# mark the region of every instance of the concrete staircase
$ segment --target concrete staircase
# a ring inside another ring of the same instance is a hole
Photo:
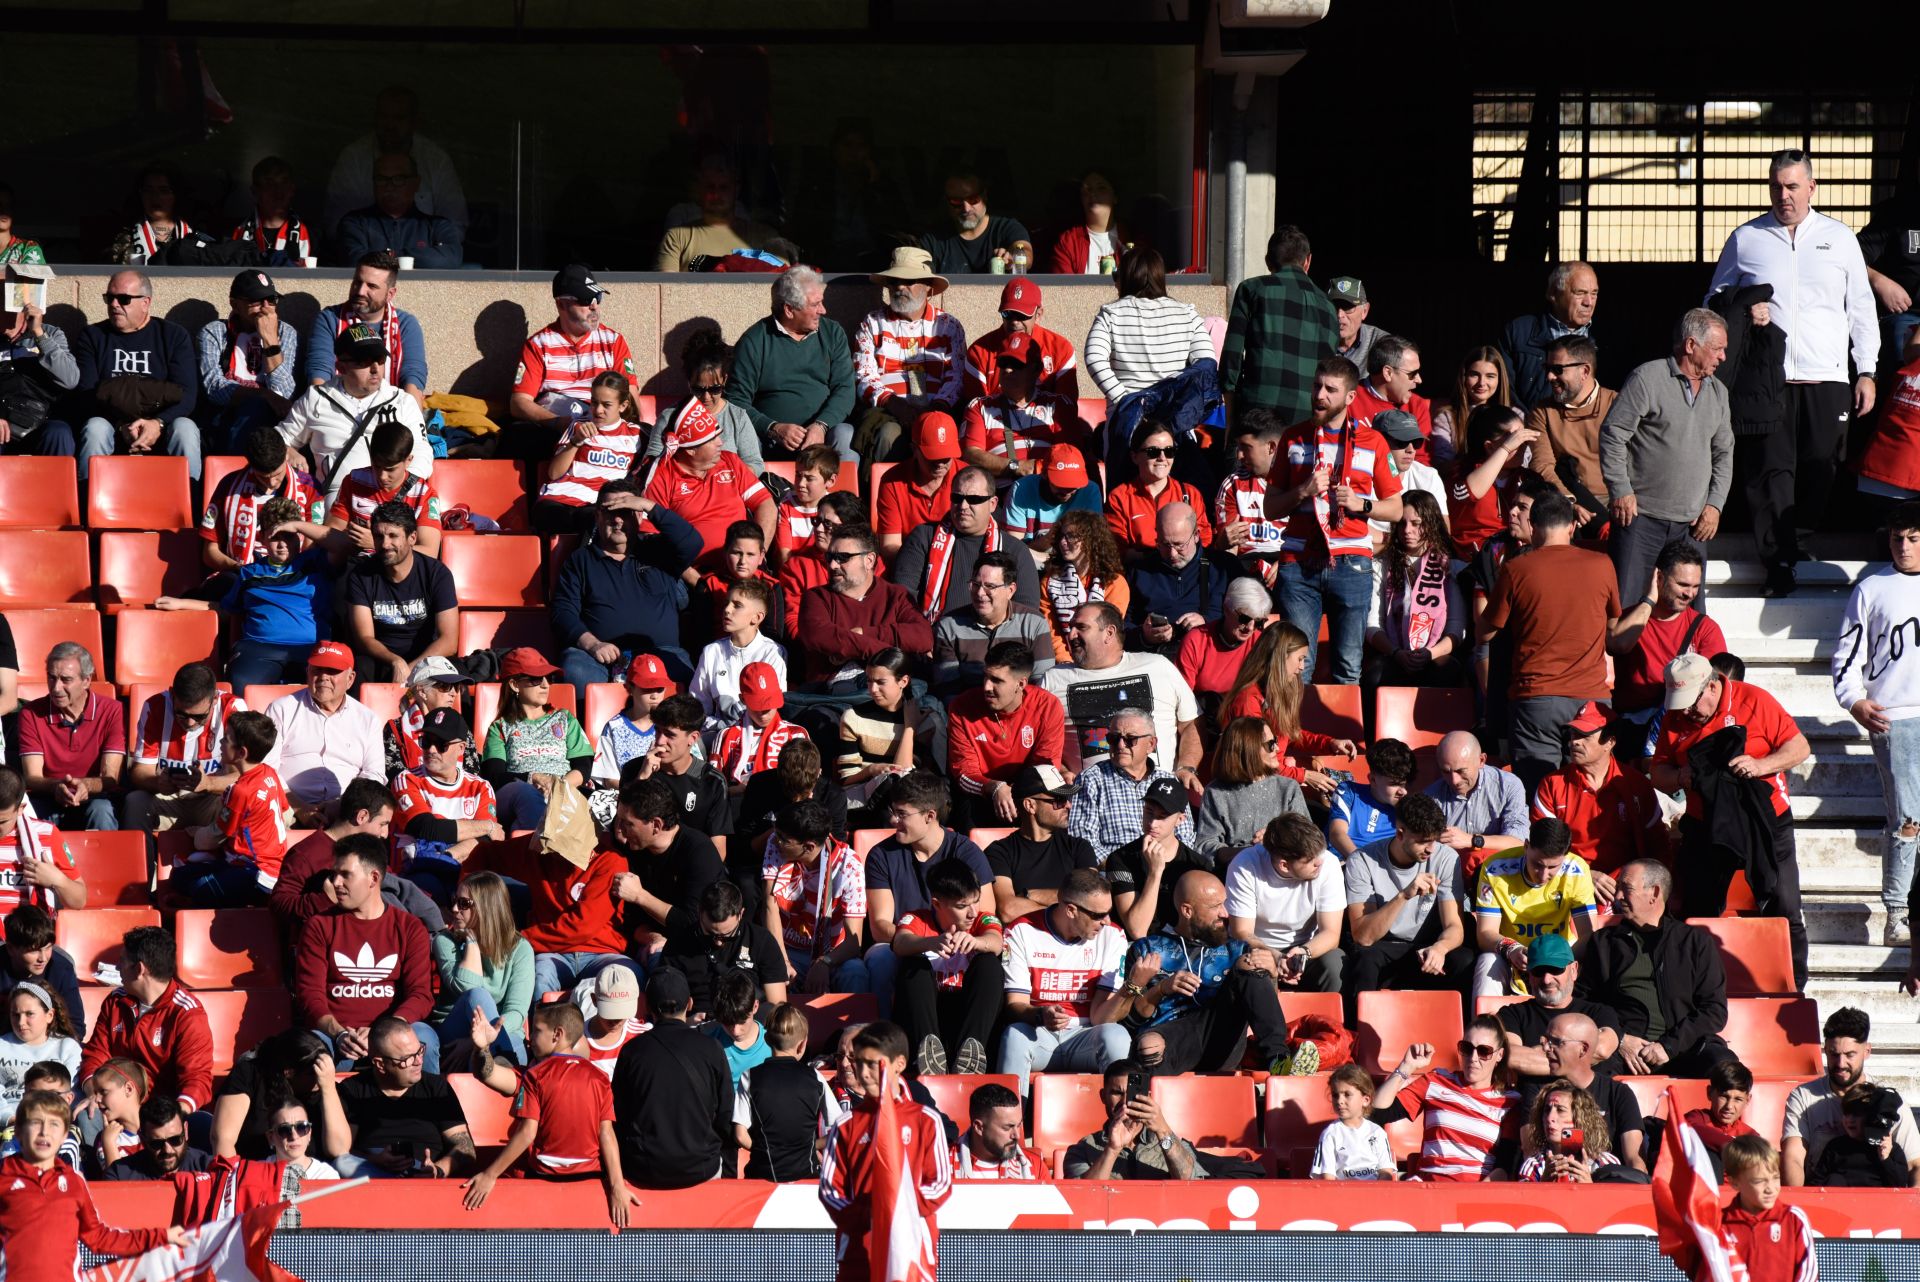
[[[1879,783],[1865,733],[1834,701],[1829,671],[1841,614],[1852,584],[1884,554],[1884,546],[1864,534],[1817,537],[1809,551],[1822,559],[1799,566],[1799,589],[1789,598],[1771,601],[1759,595],[1764,575],[1745,536],[1717,538],[1707,572],[1710,614],[1747,665],[1747,679],[1774,694],[1810,738],[1813,755],[1794,772],[1792,802],[1806,918],[1811,942],[1809,992],[1825,1014],[1840,1006],[1858,1006],[1872,1017],[1874,1053],[1869,1076],[1899,1090],[1909,1105],[1920,1104],[1920,1002],[1898,991],[1910,950],[1881,946],[1884,911],[1879,896],[1885,813]]]

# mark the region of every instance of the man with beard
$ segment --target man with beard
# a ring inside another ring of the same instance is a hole
[[[966,338],[960,322],[932,301],[949,287],[947,279],[937,273],[926,250],[897,247],[887,268],[869,278],[883,288],[884,306],[868,313],[856,333],[854,348],[855,378],[865,411],[857,421],[853,446],[863,458],[876,462],[894,458],[902,435],[914,431],[926,414],[941,413],[951,417],[962,402]]]
[[[1869,1014],[1859,1009],[1846,1006],[1829,1015],[1823,1027],[1824,1077],[1795,1087],[1786,1102],[1781,1153],[1783,1183],[1789,1186],[1805,1186],[1807,1174],[1817,1163],[1828,1143],[1843,1134],[1842,1097],[1865,1081],[1865,1067],[1872,1053]],[[1891,1136],[1901,1162],[1920,1173],[1920,1130],[1916,1129],[1910,1109],[1901,1108]]]
[[[1599,463],[1599,429],[1613,405],[1618,392],[1601,386],[1596,376],[1597,350],[1592,340],[1581,334],[1571,334],[1555,340],[1546,350],[1543,370],[1547,395],[1528,412],[1525,427],[1540,434],[1551,448],[1555,474],[1547,478],[1575,504],[1578,521],[1583,532],[1606,513],[1606,487]]]
[[[1591,325],[1598,299],[1598,276],[1590,265],[1577,261],[1557,264],[1551,272],[1545,293],[1546,310],[1515,318],[1506,326],[1500,345],[1511,379],[1512,402],[1523,409],[1541,406],[1555,390],[1550,367],[1556,360],[1551,345],[1573,337],[1593,346]],[[1586,377],[1594,377],[1591,366]]]
[[[371,327],[380,337],[389,355],[381,367],[382,385],[401,388],[423,408],[428,377],[427,349],[422,328],[415,315],[397,308],[400,265],[393,252],[383,249],[363,255],[357,262],[344,304],[322,309],[306,333],[301,374],[308,385],[327,383],[336,374],[336,338],[354,326]]]
[[[429,656],[454,656],[457,646],[459,607],[454,578],[441,562],[415,551],[416,524],[412,511],[401,501],[389,501],[375,510],[370,521],[374,549],[371,556],[357,559],[347,576],[344,593],[352,635],[358,681],[405,683],[414,663]]]
[[[916,609],[909,594],[897,584],[875,578],[877,555],[872,529],[860,523],[838,527],[827,550],[827,583],[807,589],[801,596],[797,640],[805,657],[808,676],[820,683],[864,681],[864,662],[888,647],[896,647],[911,655],[931,655],[933,630],[926,614]]]
[[[1288,1051],[1288,1033],[1274,981],[1279,966],[1270,948],[1230,937],[1225,887],[1216,875],[1194,869],[1176,882],[1174,919],[1131,947],[1124,991],[1131,1000],[1129,1015],[1148,1024],[1136,1041],[1136,1057],[1151,1075],[1229,1072],[1240,1065],[1250,1024],[1259,1063],[1268,1065]]]
[[[956,1178],[973,1181],[990,1180],[1046,1181],[1050,1175],[1038,1152],[1022,1145],[1022,1110],[1020,1097],[1000,1083],[990,1082],[975,1089],[969,1099],[969,1128],[959,1149]]]
[[[944,518],[919,525],[906,536],[891,566],[890,579],[904,590],[929,621],[970,604],[973,569],[981,556],[1006,546],[1011,550],[1018,547],[996,521],[993,479],[983,470],[971,466],[961,469],[952,482],[952,505]],[[1038,577],[1032,556],[1015,553],[1015,602],[1038,608],[1040,601]]]
[[[1022,248],[1032,256],[1031,236],[1025,226],[1015,218],[990,214],[987,204],[988,186],[976,173],[961,172],[950,175],[945,182],[946,202],[956,230],[944,236],[929,234],[922,237],[921,245],[935,271],[985,275],[992,270],[991,261],[997,259],[1009,270],[1015,269],[1015,253]]]

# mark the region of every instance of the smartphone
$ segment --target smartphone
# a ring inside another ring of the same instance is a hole
[[[397,1140],[390,1146],[389,1152],[394,1156],[410,1160],[416,1158],[415,1145],[411,1140]]]
[[[1151,1093],[1150,1077],[1143,1070],[1135,1069],[1128,1072],[1126,1094],[1128,1101],[1134,1099],[1150,1099]]]
[[[1169,620],[1163,615],[1156,613],[1151,613],[1146,616],[1145,622],[1155,627],[1164,627],[1169,625]]]
[[[1566,1157],[1579,1158],[1584,1156],[1584,1134],[1582,1129],[1576,1128],[1571,1131],[1564,1137],[1559,1146],[1561,1154]]]

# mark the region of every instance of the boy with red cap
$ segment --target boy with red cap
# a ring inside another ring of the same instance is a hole
[[[747,779],[754,774],[776,768],[784,745],[795,739],[807,737],[805,729],[779,716],[785,700],[784,676],[771,665],[762,661],[747,664],[739,676],[739,698],[743,708],[737,721],[722,733],[713,758],[732,795],[744,792]]]
[[[776,515],[774,498],[738,455],[722,448],[720,421],[695,397],[680,411],[665,452],[647,484],[644,497],[684,518],[699,533],[704,550],[696,566],[715,573],[723,568],[727,531],[736,522],[750,518],[763,531],[763,544],[773,540]],[[699,581],[699,574],[691,567],[683,577],[691,584]]]
[[[1054,395],[1073,406],[1078,400],[1076,357],[1072,343],[1063,336],[1038,324],[1043,315],[1041,287],[1028,276],[1015,276],[1004,286],[998,307],[1003,324],[968,347],[964,365],[964,396],[968,401],[1001,393],[998,361],[1015,335],[1030,338],[1039,353],[1038,391]]]
[[[1101,514],[1103,501],[1098,487],[1092,484],[1082,452],[1072,444],[1056,444],[1033,475],[1021,477],[1004,495],[1000,521],[1010,535],[1043,552],[1051,549],[1054,527],[1065,512],[1077,510]]]
[[[993,396],[976,398],[967,405],[962,421],[962,453],[965,460],[992,473],[1003,491],[1022,476],[1035,474],[1050,447],[1061,441],[1083,442],[1087,434],[1074,402],[1039,390],[1043,356],[1033,337],[1023,333],[1008,335],[997,360],[999,391]]]
[[[961,433],[951,416],[942,412],[930,412],[922,416],[914,434],[915,448],[907,464],[895,468],[879,482],[875,530],[883,558],[896,556],[907,534],[922,524],[940,521],[952,506],[949,485],[954,466],[962,454]]]
[[[677,686],[668,675],[664,663],[655,655],[641,653],[633,658],[624,676],[628,697],[623,709],[615,714],[600,728],[591,776],[593,782],[610,787],[617,786],[622,770],[628,762],[651,752],[656,737],[651,714],[663,699],[677,692]]]

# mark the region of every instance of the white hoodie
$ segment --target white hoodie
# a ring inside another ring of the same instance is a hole
[[[1844,709],[1863,698],[1869,698],[1882,705],[1888,718],[1896,720],[1920,716],[1920,574],[1904,574],[1889,566],[1865,577],[1855,588],[1847,603],[1837,650],[1832,665],[1835,696]]]

